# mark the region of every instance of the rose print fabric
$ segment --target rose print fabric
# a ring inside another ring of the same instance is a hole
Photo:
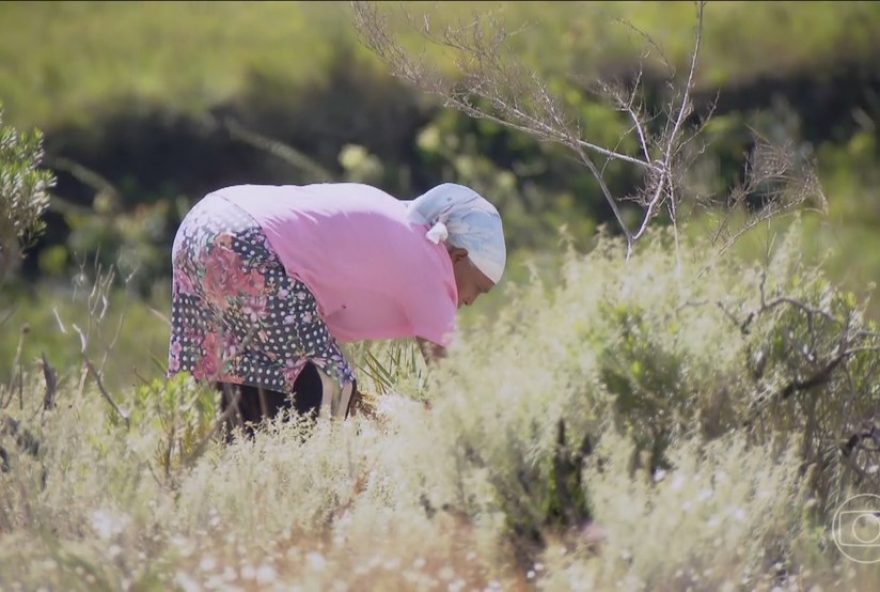
[[[303,367],[310,361],[343,388],[354,381],[354,373],[319,315],[314,297],[304,284],[290,277],[271,248],[262,229],[246,212],[217,194],[201,199],[182,221],[173,244],[172,327],[169,351],[169,376],[185,370],[200,380],[248,385],[289,393],[293,392],[293,384]]]

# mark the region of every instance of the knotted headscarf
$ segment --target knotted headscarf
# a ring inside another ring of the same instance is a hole
[[[503,273],[506,261],[506,251],[501,218],[495,207],[473,190],[461,185],[446,183],[433,188],[414,200],[408,202],[408,217],[413,222],[430,226],[425,237],[435,244],[444,241],[453,246],[466,249],[473,264],[494,283],[498,283]]]

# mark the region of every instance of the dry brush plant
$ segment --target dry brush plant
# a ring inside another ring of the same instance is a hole
[[[669,236],[648,238],[650,246],[625,264],[621,240],[604,242],[585,258],[571,257],[562,283],[548,289],[535,285],[492,328],[472,335],[456,362],[481,372],[447,371],[436,381],[438,423],[457,434],[444,450],[458,468],[462,494],[447,503],[465,514],[500,516],[499,539],[516,543],[523,558],[565,549],[582,570],[591,562],[583,528],[595,520],[608,529],[610,539],[629,536],[629,553],[635,589],[678,589],[689,584],[705,590],[772,573],[776,562],[791,570],[818,569],[824,578],[841,559],[830,540],[831,517],[841,501],[853,493],[877,491],[876,409],[880,401],[880,336],[875,325],[863,318],[864,302],[835,288],[816,270],[802,264],[797,233],[792,231],[764,261],[753,264],[715,261],[707,266],[708,239],[682,245],[683,257],[676,261]],[[713,534],[701,518],[673,504],[685,494],[678,486],[664,493],[663,479],[704,479],[693,474],[722,467],[731,479],[726,485],[710,477],[711,511],[730,523]],[[752,317],[744,334],[730,319]],[[607,573],[593,572],[589,579],[610,585]],[[669,535],[681,553],[662,552]],[[725,540],[722,532],[738,530],[737,542]],[[632,516],[621,515],[622,502],[630,503]],[[642,492],[632,499],[624,493],[632,486]],[[615,550],[598,561],[618,561]],[[649,501],[656,495],[669,496],[660,504]],[[443,500],[431,500],[432,508],[444,507]]]
[[[28,431],[40,440],[36,456],[24,451],[9,433],[1,441],[10,453],[0,486],[0,586],[27,589],[40,583],[58,588],[301,589],[571,589],[586,584],[604,590],[623,582],[628,589],[739,589],[786,581],[869,589],[870,572],[835,573],[833,548],[814,513],[816,490],[803,475],[803,406],[790,409],[791,418],[764,416],[763,431],[742,426],[760,393],[781,388],[796,379],[799,334],[779,338],[798,340],[768,354],[762,385],[748,376],[749,355],[792,322],[769,313],[755,314],[747,334],[731,329],[731,319],[761,308],[761,270],[726,262],[705,267],[706,244],[683,244],[679,280],[668,236],[655,247],[638,252],[624,268],[624,241],[606,239],[586,258],[571,254],[560,284],[509,286],[511,302],[494,325],[469,329],[445,365],[425,375],[394,347],[371,352],[381,365],[399,357],[402,367],[390,385],[397,396],[381,396],[381,423],[358,417],[344,423],[277,423],[227,444],[213,438],[187,462],[183,450],[197,440],[190,435],[213,424],[210,409],[199,424],[168,418],[196,402],[204,390],[184,375],[167,384],[114,394],[130,418],[129,428],[104,399],[96,382],[61,381],[52,408],[42,411],[44,387],[40,373],[25,373],[18,436]],[[766,265],[765,307],[786,293],[834,316],[837,309],[822,303],[822,282],[797,268],[798,244],[789,244]],[[792,402],[818,395],[827,410],[846,411],[850,397],[842,370],[849,367],[860,406],[876,400],[877,359],[855,354],[835,369],[835,380],[789,396]],[[656,424],[666,429],[662,468],[643,460],[641,437]],[[591,520],[600,523],[608,535],[601,547],[589,543],[582,528]],[[829,422],[814,431],[843,437],[848,424]],[[647,349],[656,353],[673,372],[646,367]],[[645,348],[624,345],[630,335],[654,335]],[[164,429],[175,421],[179,438],[171,448]],[[877,332],[853,314],[852,331]],[[159,453],[172,451],[167,475]]]
[[[700,195],[688,185],[690,170],[707,149],[701,135],[712,117],[714,103],[698,114],[693,95],[697,82],[700,50],[703,40],[705,2],[696,2],[694,37],[684,76],[679,76],[659,46],[648,34],[627,22],[622,23],[644,46],[638,65],[625,75],[612,79],[581,80],[581,72],[567,72],[562,86],[591,94],[603,105],[619,113],[627,129],[613,146],[597,140],[589,122],[557,90],[561,85],[526,66],[510,43],[523,29],[512,30],[490,11],[477,12],[465,22],[438,25],[427,12],[416,15],[411,5],[394,14],[396,21],[405,23],[405,32],[417,32],[424,43],[442,51],[456,72],[449,76],[417,49],[406,46],[401,40],[401,31],[394,27],[387,5],[381,9],[376,2],[352,2],[354,22],[363,43],[386,65],[391,74],[471,117],[489,120],[545,142],[561,145],[593,176],[625,240],[628,256],[658,216],[665,212],[677,236],[677,227],[683,210],[695,214],[703,212],[719,216],[715,239],[723,253],[737,238],[763,221],[809,206],[825,211],[825,200],[811,166],[798,157],[790,144],[770,140],[756,132],[740,182],[721,195]],[[611,162],[631,167],[642,181],[631,195],[614,194],[606,182],[606,173]],[[658,100],[650,99],[643,83],[646,66],[663,79],[664,96]],[[628,221],[621,208],[634,205],[639,213],[636,221]]]

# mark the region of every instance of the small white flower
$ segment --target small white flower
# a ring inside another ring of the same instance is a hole
[[[450,583],[447,588],[448,592],[459,592],[464,589],[466,584],[463,580],[459,578]]]
[[[182,570],[175,573],[175,583],[185,592],[199,592],[201,588],[198,583]]]
[[[677,474],[673,479],[670,485],[671,491],[677,491],[681,489],[685,482],[685,478],[681,475]]]
[[[256,580],[258,584],[268,584],[275,581],[277,576],[276,570],[271,566],[267,564],[263,564],[257,569],[256,576]]]
[[[370,569],[367,565],[360,564],[355,568],[354,572],[356,576],[362,576],[368,573]]]
[[[106,540],[124,531],[131,520],[125,514],[115,514],[107,510],[97,510],[91,513],[91,525],[96,534],[101,538]]]
[[[223,573],[223,578],[226,582],[230,582],[237,579],[238,575],[235,569],[227,565]]]
[[[214,557],[210,555],[205,555],[207,556],[203,557],[199,564],[199,570],[206,572],[211,571],[216,565],[216,561]]]
[[[323,569],[326,565],[326,561],[324,557],[319,553],[314,551],[307,554],[306,557],[307,562],[310,568],[318,571]]]

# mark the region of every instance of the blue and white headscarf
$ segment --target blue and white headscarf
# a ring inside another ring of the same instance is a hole
[[[436,244],[443,240],[455,247],[466,249],[473,264],[494,283],[498,283],[503,273],[506,261],[506,250],[501,218],[495,207],[473,190],[461,185],[446,183],[433,188],[408,204],[409,219],[415,223],[431,225],[425,237]]]

